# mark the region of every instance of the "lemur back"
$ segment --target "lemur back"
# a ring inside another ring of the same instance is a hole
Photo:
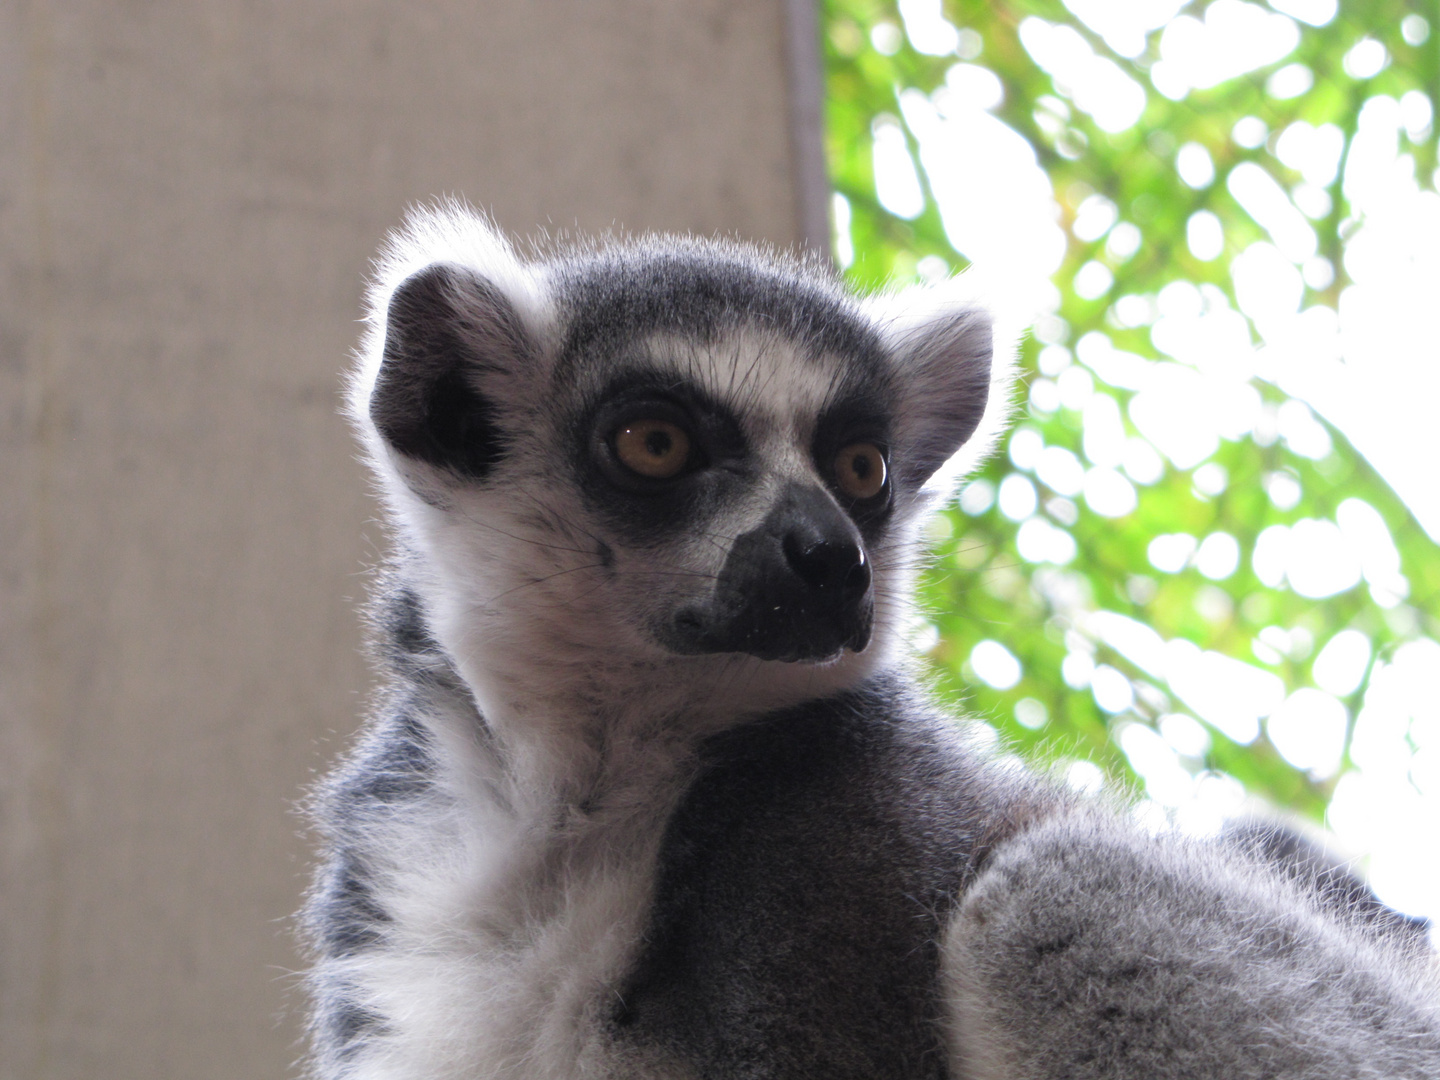
[[[663,239],[600,243],[521,259],[482,219],[453,208],[417,216],[382,256],[350,404],[392,522],[395,556],[378,583],[371,621],[383,687],[362,740],[314,800],[327,853],[304,918],[313,953],[313,1074],[326,1078],[964,1078],[1440,1076],[1435,966],[1422,934],[1297,839],[1263,830],[1204,842],[1138,830],[1120,810],[1083,802],[1012,760],[977,749],[919,686],[904,646],[921,523],[990,448],[1004,420],[1010,372],[984,309],[953,285],[855,300],[822,268],[729,243]],[[1339,977],[1328,997],[1303,987]]]

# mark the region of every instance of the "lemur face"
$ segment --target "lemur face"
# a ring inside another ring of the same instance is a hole
[[[870,640],[875,605],[873,559],[885,549],[886,530],[895,509],[895,482],[890,469],[891,407],[885,378],[824,355],[813,355],[770,333],[745,327],[723,332],[707,343],[660,335],[634,342],[574,412],[574,477],[588,509],[630,575],[649,575],[649,590],[669,595],[650,620],[655,641],[679,654],[744,653],[766,660],[817,661],[864,649]]]
[[[670,245],[615,249],[534,267],[433,263],[400,280],[388,299],[381,354],[365,410],[414,506],[411,515],[446,596],[462,596],[451,621],[471,620],[477,635],[528,625],[535,648],[608,650],[641,659],[740,655],[773,662],[827,663],[867,649],[898,621],[924,483],[973,434],[985,410],[990,373],[989,326],[972,307],[953,307],[901,331],[820,278],[730,247]]]

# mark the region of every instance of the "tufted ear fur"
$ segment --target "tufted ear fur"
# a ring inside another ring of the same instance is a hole
[[[398,453],[467,479],[483,480],[506,453],[506,439],[499,421],[508,377],[533,361],[534,347],[514,306],[497,288],[470,270],[452,263],[435,263],[409,276],[393,291],[386,314],[382,359],[368,403],[369,416],[384,441]]]
[[[985,414],[989,397],[992,354],[989,317],[978,309],[962,309],[948,314],[918,333],[908,353],[902,357],[902,425],[901,474],[911,487],[923,486],[974,435]]]
[[[899,476],[911,490],[922,485],[947,491],[960,476],[974,468],[991,451],[1008,415],[1012,369],[1008,349],[997,353],[995,328],[990,310],[962,293],[954,283],[945,287],[924,287],[871,298],[865,302],[894,359],[899,398],[896,456]]]

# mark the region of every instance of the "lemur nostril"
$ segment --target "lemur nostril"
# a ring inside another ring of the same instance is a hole
[[[793,571],[807,584],[815,588],[842,588],[861,592],[869,583],[869,569],[862,548],[849,541],[836,542],[826,540],[804,541],[793,532],[786,535],[782,544],[786,559]]]

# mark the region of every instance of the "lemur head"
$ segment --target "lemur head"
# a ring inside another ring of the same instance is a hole
[[[523,262],[486,223],[459,210],[418,216],[391,246],[373,292],[372,326],[351,399],[436,634],[464,669],[541,662],[558,676],[585,666],[648,672],[750,665],[763,684],[804,669],[836,668],[826,684],[850,682],[886,656],[905,617],[918,519],[991,444],[1003,405],[989,319],[978,307],[932,289],[857,302],[820,269],[730,243],[667,239],[607,244]]]

